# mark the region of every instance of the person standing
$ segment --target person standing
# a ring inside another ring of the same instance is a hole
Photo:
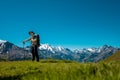
[[[39,35],[37,34],[36,36],[35,33],[33,31],[29,31],[29,34],[31,37],[23,41],[23,45],[24,44],[26,43],[24,42],[31,41],[31,49],[32,57],[32,61],[34,61],[36,57],[36,61],[39,62],[38,48],[40,46]]]

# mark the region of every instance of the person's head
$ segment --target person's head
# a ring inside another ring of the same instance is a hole
[[[34,36],[35,33],[33,31],[29,31],[29,35]]]

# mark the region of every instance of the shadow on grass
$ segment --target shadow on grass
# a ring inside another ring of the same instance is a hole
[[[36,77],[34,76],[38,75],[42,74],[42,71],[39,70],[34,72],[29,72],[25,74],[21,75],[20,74],[13,76],[9,76],[1,77],[0,75],[0,80],[30,80],[30,79]],[[38,77],[39,76],[37,76],[37,77]],[[24,78],[25,78],[26,79],[24,79]]]
[[[0,80],[22,80],[21,77],[23,76],[18,75],[16,76],[11,76],[5,77],[7,76],[3,77],[0,77]]]

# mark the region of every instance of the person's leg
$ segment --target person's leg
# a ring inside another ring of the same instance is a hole
[[[32,56],[32,61],[36,60],[35,59],[35,55],[34,51],[35,53],[34,46],[31,46],[31,50]]]
[[[35,55],[38,62],[39,62],[39,57],[38,52],[38,48],[39,47],[35,46]]]

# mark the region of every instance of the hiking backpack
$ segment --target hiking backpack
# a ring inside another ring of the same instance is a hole
[[[39,34],[36,35],[37,39],[37,45],[39,48],[40,44],[40,38]]]

